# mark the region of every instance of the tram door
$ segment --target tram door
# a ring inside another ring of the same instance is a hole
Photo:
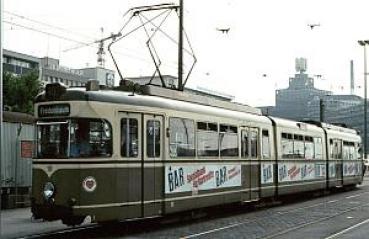
[[[259,153],[260,155],[259,144],[260,146],[259,137],[259,129],[257,128],[241,127],[241,152],[242,160],[245,160],[247,166],[243,171],[245,173],[243,185],[248,189],[247,195],[243,196],[242,200],[246,201],[255,200],[259,199],[260,195],[260,160]]]
[[[250,154],[250,147],[249,132],[249,128],[245,127],[241,127],[241,156],[242,160],[245,164],[242,165],[242,184],[247,191],[246,191],[242,197],[242,201],[250,201],[251,199],[251,173]]]
[[[257,128],[250,128],[249,136],[250,140],[250,145],[251,167],[251,181],[250,179],[251,185],[251,200],[255,200],[259,199],[260,195],[260,145],[259,129]]]
[[[142,216],[142,168],[141,170],[142,162],[142,115],[138,113],[124,112],[119,112],[120,126],[120,155],[122,158],[124,167],[120,167],[117,171],[117,188],[116,192],[117,202],[126,202],[131,205],[124,210],[125,217],[130,218],[137,218]]]
[[[158,115],[144,114],[143,117],[143,146],[142,169],[143,193],[142,197],[143,209],[143,217],[158,215],[162,213],[162,208],[161,202],[163,197],[163,176],[164,174],[162,164],[164,153],[164,133],[163,116]]]
[[[328,174],[330,186],[342,186],[343,184],[343,170],[342,149],[342,140],[336,139],[330,139],[329,142],[330,151],[329,154],[329,172]]]

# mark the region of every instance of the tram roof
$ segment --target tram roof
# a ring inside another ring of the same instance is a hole
[[[18,112],[3,111],[3,121],[5,122],[16,123],[33,124],[35,119],[34,118],[32,115],[24,113]]]
[[[314,129],[319,131],[322,129],[326,130],[329,132],[334,132],[342,134],[358,135],[358,131],[354,129],[338,125],[321,122],[317,122],[311,121],[301,122],[275,117],[269,117],[272,119],[276,122],[276,124],[283,127],[294,128],[305,128],[309,130],[313,130]]]
[[[218,100],[208,97],[190,94],[174,90],[162,89],[158,87],[150,87],[144,88],[145,92],[141,91],[141,93],[132,93],[132,91],[125,91],[108,89],[100,90],[87,90],[83,87],[74,87],[70,88],[66,88],[58,93],[48,94],[48,92],[44,92],[36,97],[35,103],[57,101],[91,101],[126,104],[140,106],[157,107],[184,111],[197,112],[202,111],[223,113],[232,114],[235,118],[237,112],[247,113],[251,115],[261,116],[261,110],[250,106],[236,103]]]

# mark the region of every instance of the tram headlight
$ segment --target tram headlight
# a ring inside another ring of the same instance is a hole
[[[54,183],[48,182],[44,185],[44,187],[43,194],[45,199],[50,199],[55,193],[55,188],[53,184]]]

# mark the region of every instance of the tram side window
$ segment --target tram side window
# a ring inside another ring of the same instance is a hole
[[[360,146],[356,143],[355,142],[354,151],[354,160],[356,160],[360,158]]]
[[[334,142],[336,140],[330,139],[330,158],[332,159],[336,159],[337,150],[337,146],[336,148]]]
[[[343,144],[343,158],[344,160],[348,160],[350,159],[349,156],[349,143],[344,141]]]
[[[292,134],[284,133],[282,133],[282,138],[281,142],[282,146],[282,157],[285,158],[292,158],[293,156],[293,141]]]
[[[251,129],[250,132],[250,146],[251,156],[252,158],[256,158],[258,153],[258,130],[256,129]]]
[[[134,158],[138,156],[138,151],[139,153],[138,146],[138,123],[137,119],[128,118],[124,118],[122,119],[121,120],[121,156],[124,157],[130,157]]]
[[[233,126],[225,125],[220,125],[219,141],[220,149],[220,155],[223,157],[234,157],[238,156],[238,140],[237,127]]]
[[[149,120],[147,121],[146,130],[146,143],[147,157],[160,157],[160,144],[161,146],[160,137],[160,121],[153,120]]]
[[[70,125],[70,157],[104,157],[112,155],[112,131],[110,123],[108,121],[101,119],[72,119]]]
[[[219,156],[219,142],[218,125],[215,123],[201,122],[197,122],[197,150],[198,156]]]
[[[58,122],[54,123],[50,122],[45,124],[39,123],[37,125],[37,158],[67,158],[68,140],[68,122]]]
[[[342,157],[342,151],[341,140],[335,139],[330,139],[330,147],[331,151],[330,149],[331,157],[333,159],[341,159]]]
[[[349,153],[351,161],[352,160],[356,160],[357,158],[355,148],[355,144],[353,143],[352,142],[349,148]]]
[[[294,155],[295,158],[304,158],[304,145],[303,136],[301,135],[294,135],[293,147]]]
[[[249,139],[248,133],[248,129],[246,130],[242,130],[241,133],[241,157],[244,158],[249,158],[249,142],[248,137]]]
[[[342,159],[342,140],[337,140],[337,145],[338,151],[337,149],[338,154],[337,152],[337,157],[338,159]]]
[[[343,159],[346,160],[353,160],[354,158],[354,151],[355,153],[354,143],[352,142],[348,142],[344,141],[343,144]]]
[[[309,160],[314,158],[314,146],[313,137],[307,136],[305,136],[305,158]]]
[[[262,133],[262,154],[264,159],[269,159],[270,157],[270,150],[269,131],[267,130],[263,130]]]
[[[170,140],[169,145],[170,143],[169,151],[170,149],[170,155],[172,158],[181,157],[195,157],[195,140],[194,125],[194,121],[192,120],[180,118],[170,118],[169,122],[170,134]]]
[[[323,155],[322,140],[320,137],[315,137],[313,138],[314,142],[315,154],[314,158],[317,159],[322,159]]]

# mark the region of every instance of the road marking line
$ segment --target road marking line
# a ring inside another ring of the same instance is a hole
[[[354,198],[362,195],[354,195],[345,197],[347,199]]]
[[[337,200],[330,200],[332,201],[328,201],[327,204],[329,203],[333,203],[339,201]]]
[[[343,230],[337,233],[325,238],[326,239],[331,239],[336,238],[336,237],[341,235],[347,232],[360,226],[364,224],[369,222],[369,219],[366,219],[366,220],[362,222],[350,227]]]
[[[247,221],[245,222],[233,224],[226,226],[206,231],[200,233],[194,234],[187,236],[181,237],[181,239],[186,239],[198,237],[204,235],[213,233],[219,231],[224,230],[235,227],[245,224],[250,223],[250,221]],[[289,213],[294,211],[298,211],[304,209],[306,209],[318,206],[323,204],[334,203],[340,201],[338,200],[330,200],[332,201],[324,202],[323,202],[307,206],[298,208],[283,212],[275,212],[279,214],[284,214]],[[365,192],[365,193],[358,194],[356,195],[352,195],[356,197],[364,194],[369,193],[369,192]],[[350,197],[352,197],[351,195]],[[347,196],[346,198],[348,198]]]
[[[181,237],[181,239],[187,239],[197,237],[208,234],[219,231],[231,228],[244,224],[249,223],[249,221],[246,222],[238,223],[230,225],[223,227],[210,230],[195,234],[194,234],[187,236]]]

